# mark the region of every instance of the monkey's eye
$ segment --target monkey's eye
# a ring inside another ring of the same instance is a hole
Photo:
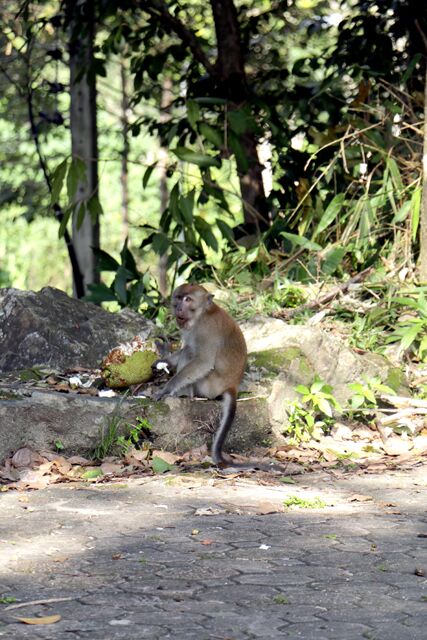
[[[189,296],[185,296],[183,300],[183,301],[189,303],[187,302],[192,302],[192,298]]]

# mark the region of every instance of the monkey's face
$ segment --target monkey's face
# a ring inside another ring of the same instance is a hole
[[[202,287],[198,285],[182,285],[174,291],[172,298],[172,307],[178,326],[182,330],[188,330],[192,329],[200,317],[209,307],[212,303],[212,296]]]

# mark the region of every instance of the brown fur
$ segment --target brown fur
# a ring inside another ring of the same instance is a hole
[[[176,373],[157,394],[158,399],[167,395],[196,395],[208,398],[216,398],[222,396],[224,400],[224,410],[220,425],[214,439],[212,454],[215,462],[222,462],[222,446],[233,419],[236,405],[237,389],[242,379],[246,363],[247,352],[245,340],[239,327],[227,312],[212,301],[213,296],[202,287],[194,284],[183,284],[175,290],[172,297],[172,304],[183,342],[183,348],[167,360],[176,368]]]

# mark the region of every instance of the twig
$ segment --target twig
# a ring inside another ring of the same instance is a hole
[[[274,314],[274,317],[285,318],[291,318],[300,313],[305,311],[314,310],[325,305],[330,302],[339,295],[346,292],[350,286],[365,279],[373,271],[373,267],[368,267],[368,268],[355,275],[345,282],[336,287],[331,291],[327,293],[317,300],[309,302],[292,309],[284,309]]]
[[[65,597],[61,598],[56,598],[37,600],[27,602],[23,603],[13,604],[2,610],[7,611],[20,608],[34,605],[54,603],[59,602],[70,601],[76,599],[72,597]]]
[[[379,420],[382,426],[386,426],[390,424],[398,423],[404,418],[412,417],[416,415],[427,415],[427,408],[409,407],[411,408],[402,409],[390,415],[385,416]]]

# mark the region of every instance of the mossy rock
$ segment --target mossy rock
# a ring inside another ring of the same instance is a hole
[[[122,362],[111,362],[103,365],[101,373],[103,379],[106,385],[111,388],[124,388],[134,384],[138,384],[146,382],[153,378],[152,369],[152,365],[158,357],[157,352],[150,350],[137,351],[128,356],[124,356]]]
[[[284,348],[274,349],[270,349],[250,354],[249,359],[250,364],[257,367],[261,367],[267,371],[268,377],[274,377],[283,372],[288,370],[292,367],[297,367],[302,379],[310,380],[313,375],[313,368],[306,356],[298,346],[289,346]]]

